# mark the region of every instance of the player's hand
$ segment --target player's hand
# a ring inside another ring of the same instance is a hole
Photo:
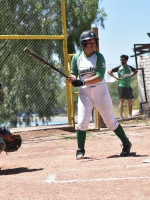
[[[70,84],[71,83],[73,83],[71,82],[77,78],[74,76],[69,76],[68,80]]]
[[[116,77],[116,80],[122,80],[118,77]]]
[[[75,87],[79,87],[85,85],[85,81],[83,80],[79,80],[77,79],[72,81],[72,85]]]

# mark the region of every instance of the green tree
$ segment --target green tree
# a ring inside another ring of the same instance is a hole
[[[66,97],[64,97],[65,85],[65,79],[60,78],[60,75],[51,70],[44,67],[39,63],[27,55],[23,50],[27,46],[53,64],[63,71],[64,71],[63,42],[58,40],[10,40],[4,50],[0,52],[1,59],[2,61],[11,50],[12,54],[4,68],[0,72],[0,80],[3,84],[5,95],[4,102],[0,109],[0,119],[1,123],[7,121],[11,122],[12,126],[16,126],[16,114],[21,112],[27,114],[28,123],[32,113],[38,113],[40,117],[50,117],[55,114],[56,109],[63,110],[66,106]],[[3,35],[45,35],[62,35],[61,3],[61,0],[30,0],[32,1],[24,0],[12,0],[2,0],[0,4],[0,34]],[[106,16],[103,9],[98,8],[98,0],[81,0],[83,1],[66,0],[67,31],[68,37],[68,53],[75,53],[75,45],[79,48],[79,37],[82,31],[89,29],[94,22],[100,24],[104,28],[104,20]],[[2,45],[5,41],[0,41]]]
[[[96,25],[100,25],[103,29],[104,27],[104,22],[107,16],[103,8],[100,7],[100,2],[102,1],[96,0],[66,0],[66,8],[67,24],[68,44],[68,52],[71,53],[75,53],[75,46],[79,48],[80,44],[79,42],[79,38],[81,33],[86,30],[90,30],[93,23]]]

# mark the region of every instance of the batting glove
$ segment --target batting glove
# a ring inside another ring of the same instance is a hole
[[[83,80],[79,80],[77,79],[72,81],[72,85],[75,87],[79,87],[85,85],[85,81]]]

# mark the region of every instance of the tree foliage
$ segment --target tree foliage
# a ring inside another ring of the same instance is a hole
[[[66,0],[66,8],[67,24],[68,44],[68,52],[70,53],[74,53],[75,51],[75,46],[79,48],[80,45],[79,40],[80,35],[83,31],[92,29],[91,28],[92,24],[94,24],[97,26],[102,26],[100,27],[104,28],[104,22],[107,16],[104,10],[104,8],[100,8],[100,4],[99,0]]]
[[[23,50],[27,46],[50,62],[55,65],[63,71],[64,71],[64,61],[63,42],[58,40],[11,40],[5,48],[0,53],[1,62],[11,50],[12,54],[8,61],[0,72],[0,82],[2,82],[5,94],[4,104],[0,107],[0,117],[1,123],[7,120],[15,126],[16,124],[16,114],[21,112],[27,114],[28,121],[32,113],[38,113],[40,117],[46,117],[50,118],[50,116],[54,115],[56,109],[64,110],[66,106],[66,97],[64,97],[65,85],[65,80],[60,78],[60,76],[53,71],[44,67],[36,61],[28,56]],[[61,3],[61,0],[29,0],[2,0],[0,3],[0,35],[62,35]],[[103,28],[106,15],[103,9],[100,9],[98,5],[98,0],[66,0],[67,31],[68,39],[68,53],[75,53],[75,45],[79,48],[79,37],[82,31],[89,29],[94,22],[100,24]],[[5,41],[1,41],[0,45],[2,46]]]

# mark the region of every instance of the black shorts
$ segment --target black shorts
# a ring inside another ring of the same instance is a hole
[[[133,93],[133,89],[131,88],[122,87],[118,87],[119,98],[126,99],[133,99],[134,98]]]

